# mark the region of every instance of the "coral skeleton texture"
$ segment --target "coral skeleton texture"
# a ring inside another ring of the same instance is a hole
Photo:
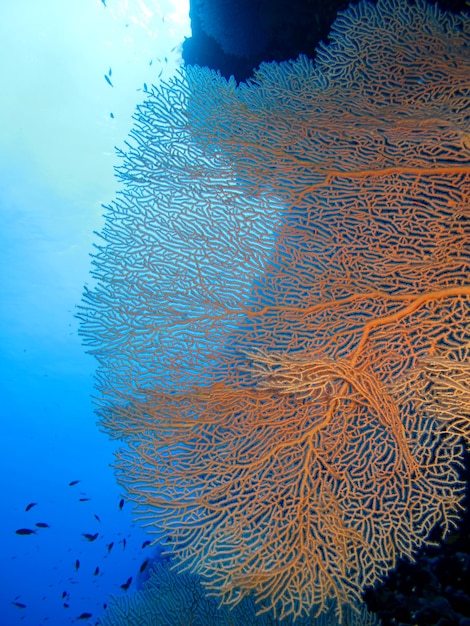
[[[97,377],[98,412],[105,430],[125,442],[117,457],[117,473],[148,527],[165,535],[169,548],[181,567],[199,575],[206,589],[231,605],[253,593],[261,611],[271,611],[280,618],[323,613],[334,603],[340,620],[343,607],[359,603],[362,591],[385,575],[402,555],[412,557],[438,522],[447,531],[458,522],[464,486],[457,475],[470,429],[470,18],[448,15],[420,0],[413,5],[397,0],[380,0],[376,6],[363,2],[338,16],[328,44],[318,51],[317,59],[262,65],[252,82],[239,86],[204,68],[189,68],[168,85],[154,91],[140,107],[119,174],[123,187],[108,213],[102,243],[94,256],[96,286],[85,294],[82,312],[84,337],[99,361]]]

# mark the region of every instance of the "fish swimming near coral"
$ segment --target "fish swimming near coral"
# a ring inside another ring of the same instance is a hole
[[[77,621],[81,620],[90,619],[92,616],[92,614],[88,612],[83,612],[81,615],[76,618]]]
[[[129,577],[125,583],[121,585],[120,584],[121,589],[125,590],[127,591],[132,582],[132,577]]]

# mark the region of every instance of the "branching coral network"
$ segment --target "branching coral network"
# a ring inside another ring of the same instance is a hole
[[[327,46],[320,48],[315,63],[303,57],[288,63],[262,65],[251,84],[237,86],[205,68],[190,68],[140,106],[120,173],[123,189],[109,211],[101,245],[94,259],[97,287],[85,295],[82,311],[84,336],[101,364],[97,374],[100,418],[109,435],[126,441],[117,458],[118,475],[148,525],[164,532],[173,555],[182,567],[198,574],[206,589],[232,606],[251,593],[262,610],[284,617],[326,612],[333,602],[340,618],[344,607],[359,604],[362,591],[385,575],[402,555],[412,557],[438,522],[447,530],[458,522],[464,486],[458,479],[464,446],[470,435],[470,141],[470,18],[448,15],[420,0],[412,6],[403,1],[379,0],[377,7],[363,2],[339,15]]]

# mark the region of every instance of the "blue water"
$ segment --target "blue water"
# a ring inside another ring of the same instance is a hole
[[[131,115],[137,103],[145,97],[143,86],[171,76],[180,61],[178,45],[188,33],[187,8],[175,9],[171,1],[158,2],[158,11],[137,0],[95,0],[43,1],[3,2],[0,8],[0,75],[2,79],[0,151],[0,339],[1,397],[0,480],[1,497],[0,538],[0,626],[71,624],[83,613],[92,613],[92,619],[77,623],[95,623],[110,595],[124,592],[120,587],[132,575],[129,593],[137,588],[141,563],[152,554],[152,548],[141,546],[147,537],[144,530],[133,524],[131,508],[127,501],[120,510],[121,491],[111,469],[114,445],[98,430],[91,400],[95,362],[85,353],[77,333],[76,309],[85,283],[89,282],[90,251],[102,224],[102,203],[109,203],[116,191],[114,146],[121,146],[132,124]],[[14,531],[24,528],[36,531],[29,535],[19,535]],[[91,543],[82,534],[99,535]],[[111,67],[112,86],[105,80]],[[47,528],[36,527],[37,522],[48,524]]]

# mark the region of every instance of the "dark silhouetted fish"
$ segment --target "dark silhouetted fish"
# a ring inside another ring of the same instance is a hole
[[[21,535],[27,535],[36,534],[36,530],[31,529],[27,528],[20,528],[15,531],[16,534]]]
[[[50,527],[47,523],[41,522],[37,522],[35,525],[40,528],[48,528]]]
[[[82,533],[82,536],[88,540],[90,542],[91,542],[95,541],[98,537],[99,533],[92,534],[86,533]]]
[[[122,539],[123,547],[123,551],[126,547],[127,543],[126,538],[124,538]]]
[[[67,595],[67,591],[63,591],[62,594],[62,598],[65,598]]]
[[[22,609],[26,608],[26,605],[23,603],[15,601],[13,601],[12,604],[18,608]]]
[[[32,508],[38,504],[39,503],[33,502],[30,503],[26,506],[25,511],[27,512]]]
[[[99,573],[99,567],[98,565],[95,569],[94,574],[94,576],[97,576]]]
[[[126,583],[122,584],[121,587],[122,589],[127,591],[130,586],[132,581],[132,577],[129,577]]]
[[[112,87],[113,87],[113,85],[109,77],[105,73],[104,77],[108,84]]]
[[[68,603],[64,603],[63,606],[65,608],[69,608],[69,604]]]
[[[108,554],[110,553],[113,547],[114,543],[115,542],[110,542],[107,546]]]
[[[82,497],[78,499],[80,500],[78,501],[83,502],[88,501],[91,499],[87,497]]]
[[[73,486],[79,483],[81,481],[79,480],[74,480],[70,482],[69,481],[69,486]]]
[[[149,540],[145,540],[142,545],[142,549],[146,547],[151,544],[151,541]]]
[[[149,562],[149,559],[146,559],[142,564],[140,567],[140,573],[143,573],[147,567]]]
[[[97,514],[94,514],[95,519],[99,522],[101,522],[101,520]]]
[[[77,572],[80,566],[80,561],[77,559],[75,563],[75,569]]]
[[[76,618],[78,622],[78,620],[81,620],[90,619],[92,616],[92,614],[87,612],[85,612]]]
[[[124,505],[124,499],[121,499],[119,503],[119,509],[122,510]]]
[[[110,116],[113,120],[114,118],[114,114],[112,113],[110,113]]]

